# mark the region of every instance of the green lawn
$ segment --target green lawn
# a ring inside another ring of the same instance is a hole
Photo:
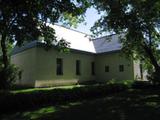
[[[85,85],[71,85],[69,86],[60,86],[54,87],[40,88],[30,88],[26,89],[14,90],[10,91],[13,93],[24,93],[36,91],[42,90],[41,91],[43,90],[46,91],[47,90],[60,89],[70,89],[78,87],[81,87]]]
[[[146,89],[136,90],[130,89],[130,90],[123,92],[106,96],[106,97],[95,99],[77,102],[60,105],[43,107],[43,108],[32,111],[26,111],[21,113],[17,113],[8,115],[3,115],[1,119],[2,120],[84,120],[88,119],[95,120],[159,120],[160,118],[160,90],[158,89]]]

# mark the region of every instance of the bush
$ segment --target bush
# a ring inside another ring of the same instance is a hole
[[[21,72],[19,68],[12,64],[11,64],[6,68],[4,68],[2,64],[0,67],[0,80],[1,78],[0,85],[0,89],[8,89],[12,86],[16,79],[17,80],[19,77],[20,79],[20,74]]]
[[[128,88],[131,87],[134,82],[134,80],[117,80],[114,79],[107,81],[106,84],[122,84],[127,86]]]
[[[46,105],[51,105],[69,102],[74,101],[81,101],[87,99],[91,99],[99,97],[103,97],[109,94],[111,94],[126,90],[128,88],[124,85],[120,84],[114,84],[110,85],[97,85],[82,87],[78,87],[70,89],[61,89],[43,90],[36,90],[31,92],[17,93],[16,94],[12,93],[1,93],[0,96],[0,110],[4,112],[18,111],[30,109],[40,107]]]
[[[153,73],[149,73],[147,77],[147,78],[152,84],[156,85],[160,85],[160,77],[159,72],[151,72]]]
[[[155,87],[156,86],[152,85],[149,81],[136,81],[132,84],[132,88],[137,89],[147,89]]]
[[[98,82],[94,80],[90,80],[92,81],[88,81],[78,82],[79,85],[93,85],[98,84]]]

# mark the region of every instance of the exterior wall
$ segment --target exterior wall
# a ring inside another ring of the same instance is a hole
[[[133,62],[134,70],[134,77],[136,80],[140,80],[141,78],[140,65],[140,61],[135,61]]]
[[[122,56],[121,56],[119,52],[114,52],[112,53],[97,55],[95,59],[96,61],[96,74],[97,80],[99,80],[103,82],[109,80],[115,79],[116,80],[133,80],[134,78],[133,69],[133,65],[132,60],[129,60]],[[119,72],[119,65],[124,65],[124,70],[123,72]],[[105,72],[105,66],[109,66],[109,72]]]
[[[146,70],[142,68],[142,71],[141,71],[141,68],[140,68],[140,61],[138,60],[137,61],[133,61],[133,65],[134,65],[134,76],[136,80],[144,80],[145,81],[149,80],[147,79],[147,75],[148,75],[147,70]],[[142,72],[142,73],[141,73]]]
[[[16,83],[20,84],[32,86],[39,87],[51,86],[76,84],[78,82],[82,82],[95,80],[99,82],[103,82],[109,80],[115,79],[116,80],[132,80],[134,79],[136,75],[140,75],[138,66],[139,64],[125,58],[125,57],[121,56],[119,52],[115,52],[111,53],[103,54],[96,55],[87,53],[72,51],[68,53],[63,53],[59,52],[53,48],[48,51],[44,50],[44,48],[40,47],[35,47],[16,54],[11,56],[11,61],[18,66],[23,70],[22,75],[22,79]],[[63,60],[63,75],[56,75],[56,58],[62,58]],[[80,60],[81,62],[81,75],[76,75],[76,60]],[[91,62],[95,62],[95,75],[91,75]],[[123,72],[119,72],[119,65],[124,65],[124,70]],[[105,65],[109,66],[109,72],[105,72]]]
[[[147,70],[143,70],[143,79],[144,81],[148,81],[148,77],[147,79],[148,74]]]
[[[18,84],[30,86],[34,86],[35,82],[34,79],[35,81],[36,75],[35,77],[36,69],[35,70],[36,63],[35,59],[36,55],[36,50],[35,48],[31,48],[31,49],[26,50],[17,54],[11,56],[11,63],[16,64],[22,71],[22,79],[17,81],[16,83]]]
[[[45,86],[60,85],[75,84],[78,82],[82,82],[92,80],[96,79],[94,75],[91,75],[91,62],[95,61],[94,60],[94,55],[89,54],[85,53],[79,53],[75,52],[63,53],[56,51],[54,48],[49,50],[50,51],[45,51],[44,48],[39,47],[35,49],[37,50],[36,58],[36,71],[37,69],[36,76],[36,81],[35,85],[36,87]],[[63,75],[56,75],[56,58],[62,58],[63,60]],[[81,75],[76,75],[76,60],[80,60],[81,62]]]

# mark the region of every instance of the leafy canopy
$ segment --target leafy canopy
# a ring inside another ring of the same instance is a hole
[[[102,11],[104,12],[103,16],[98,20],[92,28],[92,32],[96,34],[100,34],[104,32],[113,32],[119,34],[124,33],[125,37],[122,39],[123,49],[126,54],[133,57],[142,59],[148,61],[152,64],[159,59],[159,56],[157,52],[157,48],[160,43],[160,28],[159,30],[160,24],[160,1],[158,0],[93,0],[94,4],[94,5],[98,10],[99,12]],[[153,58],[154,60],[150,60]],[[135,56],[132,55],[134,54]]]
[[[103,11],[104,13],[102,17],[98,20],[92,28],[93,33],[97,33],[97,34],[109,31],[109,32],[113,32],[119,34],[120,34],[121,40],[123,46],[122,50],[128,57],[132,57],[133,58],[138,59],[143,62],[148,69],[149,73],[148,78],[152,83],[156,84],[160,84],[160,75],[159,77],[160,69],[160,55],[158,51],[158,47],[160,43],[160,1],[158,0],[92,0],[94,6],[100,11],[98,12]]]
[[[13,43],[13,42],[17,41],[17,44],[20,45],[25,41],[34,40],[38,38],[36,37],[42,36],[47,43],[51,43],[52,40],[55,40],[54,33],[55,35],[53,28],[47,27],[46,23],[54,24],[54,23],[58,22],[59,18],[63,16],[64,15],[66,20],[68,18],[72,19],[70,18],[72,17],[67,17],[67,14],[74,17],[82,15],[85,11],[89,5],[89,3],[85,0],[15,0],[0,0],[0,36],[6,36],[6,40]]]
[[[9,58],[8,51],[9,46],[14,44],[15,43],[20,46],[21,45],[26,41],[29,42],[29,41],[38,40],[38,38],[44,38],[45,43],[49,46],[53,43],[56,43],[56,38],[54,29],[50,27],[50,24],[54,24],[60,20],[66,24],[73,25],[75,26],[77,23],[83,21],[83,15],[86,10],[90,5],[88,1],[86,0],[0,0],[0,44],[1,42],[0,51],[0,57],[2,61],[2,63],[0,63],[0,89],[3,88],[3,89],[8,87],[12,82],[14,78],[15,72],[15,68],[11,65],[10,64]],[[60,45],[60,48],[64,48],[67,44],[64,40],[60,40],[62,41],[57,45]]]

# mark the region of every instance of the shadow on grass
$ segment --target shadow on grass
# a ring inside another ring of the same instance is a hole
[[[8,115],[8,119],[1,119],[4,120],[10,120],[10,119],[15,120],[28,120],[32,119],[41,120],[83,120],[87,119],[96,120],[159,120],[160,118],[160,90],[146,89],[142,89],[144,90],[130,90],[112,95],[107,96],[103,98],[96,99],[67,104],[63,105],[51,106],[34,111],[27,112],[14,114],[9,119],[9,116]]]

